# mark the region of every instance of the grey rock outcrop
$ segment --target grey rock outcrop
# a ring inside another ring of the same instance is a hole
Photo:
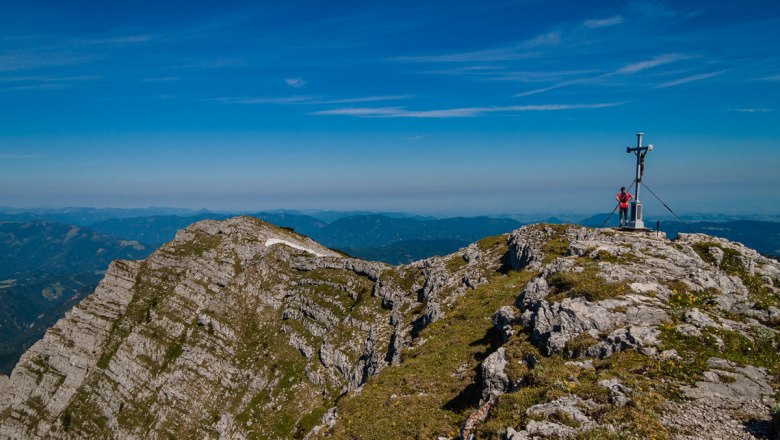
[[[725,438],[742,439],[769,438],[768,423],[765,427],[757,423],[752,433],[745,431],[745,422],[739,418],[741,414],[749,414],[755,420],[770,420],[771,395],[775,392],[769,383],[770,379],[765,369],[752,366],[740,366],[732,362],[712,357],[706,362],[710,368],[695,385],[683,387],[682,391],[690,400],[680,402],[670,401],[665,404],[667,410],[661,417],[665,424],[673,427],[684,434],[677,436],[681,439]]]
[[[631,402],[631,400],[628,396],[633,392],[633,389],[623,385],[619,379],[611,379],[599,381],[599,385],[600,385],[606,388],[610,391],[610,402],[615,405],[621,407],[625,406]]]
[[[771,396],[774,392],[770,384],[768,375],[765,369],[749,365],[741,366],[726,360],[711,357],[706,363],[711,369],[704,373],[703,380],[696,382],[694,386],[681,388],[686,396],[695,399],[709,398],[715,396],[736,399],[760,399],[764,397]]]
[[[506,353],[506,349],[502,347],[495,352],[489,355],[482,363],[481,370],[483,383],[482,402],[490,401],[509,390],[511,385],[510,381],[505,371],[507,364]]]
[[[598,405],[590,401],[584,401],[576,396],[566,396],[548,403],[535,405],[529,408],[526,412],[529,416],[542,418],[542,420],[533,419],[528,422],[523,430],[517,431],[512,428],[508,428],[505,436],[507,440],[519,440],[543,438],[569,438],[581,432],[586,432],[597,426],[590,417],[586,415],[583,409],[597,410]],[[552,417],[568,419],[578,426],[575,427],[569,426],[550,419]]]
[[[515,323],[516,319],[514,307],[508,306],[504,306],[494,313],[491,318],[493,325],[500,333],[503,341],[505,342],[514,334],[514,330],[512,327]]]
[[[509,237],[509,254],[511,267],[516,270],[526,269],[535,270],[541,267],[544,254],[541,247],[554,232],[550,227],[538,228],[531,226],[527,226],[514,231]]]

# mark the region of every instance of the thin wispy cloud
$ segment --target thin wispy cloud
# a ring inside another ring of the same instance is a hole
[[[67,76],[57,77],[59,76],[53,76],[36,75],[32,76],[0,77],[0,84],[9,84],[13,86],[2,88],[2,92],[61,90],[71,87],[75,84],[89,82],[103,78],[97,75]]]
[[[151,35],[144,34],[142,35],[127,35],[103,38],[81,39],[74,40],[73,43],[79,45],[106,45],[110,46],[115,45],[122,45],[147,42],[153,40]]]
[[[650,59],[625,65],[611,72],[608,72],[600,75],[582,78],[578,78],[565,81],[546,87],[531,90],[514,94],[513,97],[522,97],[534,95],[577,84],[585,84],[597,82],[604,79],[620,75],[632,75],[649,69],[696,57],[685,54],[670,53],[672,54],[664,54],[656,56]]]
[[[102,76],[93,75],[71,76],[57,77],[59,76],[46,76],[37,75],[33,76],[26,76],[4,77],[0,76],[0,83],[13,83],[36,82],[42,83],[61,82],[82,81],[86,81],[100,79]]]
[[[190,64],[181,65],[179,68],[192,69],[217,69],[243,66],[245,64],[244,60],[232,58],[230,59],[219,59],[207,60]]]
[[[316,115],[342,115],[360,117],[399,118],[458,118],[475,117],[490,113],[504,112],[557,111],[587,109],[597,109],[618,106],[623,102],[615,102],[613,103],[579,104],[553,104],[484,107],[472,107],[432,110],[409,110],[404,107],[350,107],[317,111],[309,114]]]
[[[547,71],[511,71],[495,73],[489,80],[494,81],[510,81],[531,83],[538,82],[546,82],[558,80],[562,80],[567,77],[574,77],[593,74],[599,71],[592,69],[584,70],[569,70]]]
[[[65,89],[71,86],[70,84],[47,83],[45,84],[39,84],[25,85],[10,87],[2,89],[4,91],[33,91],[56,90],[60,90]]]
[[[626,65],[618,69],[614,74],[631,74],[641,72],[641,71],[657,67],[687,59],[692,58],[692,56],[683,54],[672,53],[668,54],[662,54],[651,59]]]
[[[418,56],[410,56],[393,58],[394,61],[425,63],[449,63],[472,62],[501,61],[516,60],[535,56],[537,54],[531,53],[522,53],[513,49],[505,48],[489,49],[440,55]]]
[[[299,88],[305,85],[307,83],[301,78],[285,78],[285,83],[289,86],[293,88]]]
[[[230,104],[293,104],[297,105],[306,104],[315,105],[360,103],[384,101],[407,99],[412,97],[412,95],[383,95],[335,99],[327,99],[320,96],[297,95],[286,97],[226,97],[205,99],[208,101]]]
[[[780,81],[780,74],[776,74],[778,75],[773,75],[760,78],[757,79],[760,81]]]
[[[773,112],[773,109],[765,108],[738,108],[732,110],[738,112],[743,113],[762,113]]]
[[[471,66],[458,66],[443,68],[435,70],[430,70],[421,72],[427,74],[445,75],[466,76],[492,76],[507,68],[506,66],[494,65],[473,65]]]
[[[471,62],[483,62],[515,60],[537,56],[538,54],[530,51],[532,50],[544,47],[551,47],[557,45],[561,39],[561,33],[556,31],[543,34],[509,47],[494,48],[481,50],[437,55],[409,56],[392,58],[391,61],[429,63],[448,63]]]
[[[242,104],[246,105],[255,104],[295,104],[308,103],[316,99],[320,99],[319,97],[305,96],[291,96],[287,97],[229,97],[211,98],[204,100],[206,101],[217,102],[227,104]]]
[[[560,42],[561,38],[561,33],[558,31],[554,31],[543,34],[523,42],[517,45],[515,49],[530,49],[542,46],[543,47],[555,46]]]
[[[611,17],[602,19],[593,19],[587,20],[582,24],[586,27],[591,29],[615,26],[620,24],[624,21],[622,15],[616,15]]]
[[[0,72],[7,72],[67,66],[83,63],[96,59],[95,55],[80,54],[72,53],[46,53],[24,52],[19,51],[0,55]]]
[[[180,80],[180,77],[172,76],[167,76],[165,77],[146,78],[141,81],[148,82],[172,82]]]
[[[719,75],[725,72],[725,70],[720,71],[712,72],[707,73],[699,74],[689,76],[660,84],[654,87],[657,89],[666,88],[688,83],[708,79]]]
[[[351,103],[374,102],[381,101],[396,100],[407,99],[412,98],[412,95],[386,95],[382,96],[373,96],[350,98],[341,99],[325,100],[315,100],[311,101],[311,104],[340,104]]]
[[[33,37],[21,37],[8,41],[13,48],[5,48],[0,55],[0,72],[5,72],[55,68],[83,64],[102,59],[107,51],[116,50],[116,47],[145,42],[152,40],[151,35],[125,35],[100,38],[67,38],[51,35],[37,35]]]
[[[6,40],[3,49],[0,53],[0,72],[29,71],[45,72],[53,76],[63,68],[89,64],[110,57],[112,51],[120,50],[121,47],[151,41],[153,36],[147,34],[125,35],[101,35],[97,37],[89,35],[78,36],[56,35],[44,35],[36,34]],[[35,86],[31,85],[17,88],[17,90],[49,89],[61,88],[65,86]],[[68,81],[79,81],[83,79],[74,78]]]
[[[417,136],[413,136],[405,138],[405,140],[410,141],[414,141],[423,139],[427,137],[427,135],[415,135]]]
[[[561,88],[566,86],[583,82],[584,80],[570,80],[572,81],[567,81],[543,88],[535,89],[524,92],[517,93],[512,95],[514,97],[523,97],[530,96]]]

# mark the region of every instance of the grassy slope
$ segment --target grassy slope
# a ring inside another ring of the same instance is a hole
[[[343,397],[339,402],[339,421],[330,434],[337,438],[383,439],[391,438],[435,438],[439,436],[455,436],[470,412],[478,403],[481,391],[475,384],[480,363],[500,342],[500,336],[494,332],[490,317],[497,308],[512,303],[523,287],[533,276],[533,272],[512,272],[505,274],[495,272],[488,283],[467,292],[446,312],[446,316],[423,330],[416,340],[417,346],[403,351],[401,366],[385,369],[380,375],[369,380],[361,392]],[[484,240],[480,244],[492,260],[500,260],[507,251],[505,235]],[[451,257],[450,265],[457,265],[459,257]]]

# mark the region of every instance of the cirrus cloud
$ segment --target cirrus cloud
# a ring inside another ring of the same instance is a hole
[[[360,117],[399,118],[457,118],[481,116],[488,113],[505,112],[552,111],[607,108],[624,104],[621,102],[613,102],[611,103],[579,104],[554,104],[476,107],[469,107],[433,110],[409,110],[404,107],[349,107],[318,111],[309,114],[315,115],[342,115]]]
[[[587,20],[582,24],[588,28],[596,28],[609,27],[621,24],[624,21],[622,15],[616,15],[611,17],[603,19],[593,19]]]
[[[307,83],[301,78],[287,78],[286,77],[285,82],[288,86],[295,88],[299,88],[305,85]]]

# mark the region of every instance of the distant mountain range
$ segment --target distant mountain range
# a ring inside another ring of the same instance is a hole
[[[120,258],[141,258],[148,254],[148,249],[139,242],[116,237],[85,227],[45,221],[33,221],[29,222],[0,222],[0,276],[8,276],[16,272],[33,271],[42,271],[57,275],[62,275],[95,270],[104,270],[111,261]]]
[[[140,208],[101,208],[79,207],[55,208],[32,208],[28,209],[18,208],[0,207],[0,220],[13,221],[36,221],[41,220],[86,226],[105,220],[116,218],[127,218],[149,216],[168,215],[191,216],[209,211],[162,207]]]
[[[207,213],[203,213],[192,216],[161,215],[126,218],[113,218],[91,224],[90,227],[102,232],[116,236],[136,240],[158,246],[173,239],[177,231],[199,221],[207,219],[220,220],[235,216],[235,214]],[[325,227],[328,224],[311,216],[282,213],[254,213],[250,215],[280,226],[290,227],[303,234],[308,235],[313,234]]]
[[[329,247],[339,249],[361,258],[372,259],[396,264],[409,262],[434,255],[444,255],[458,249],[452,247],[456,243],[463,245],[486,236],[504,233],[520,227],[522,223],[514,220],[483,217],[435,219],[392,217],[377,214],[342,217],[330,223],[305,215],[259,212],[251,215],[279,226],[292,228],[297,232],[308,236]],[[223,214],[202,214],[190,217],[164,216],[112,219],[92,224],[92,228],[110,234],[140,241],[158,246],[173,239],[177,230],[204,219],[220,220],[229,217]],[[409,253],[409,258],[402,258],[405,252],[402,241],[415,249]]]

